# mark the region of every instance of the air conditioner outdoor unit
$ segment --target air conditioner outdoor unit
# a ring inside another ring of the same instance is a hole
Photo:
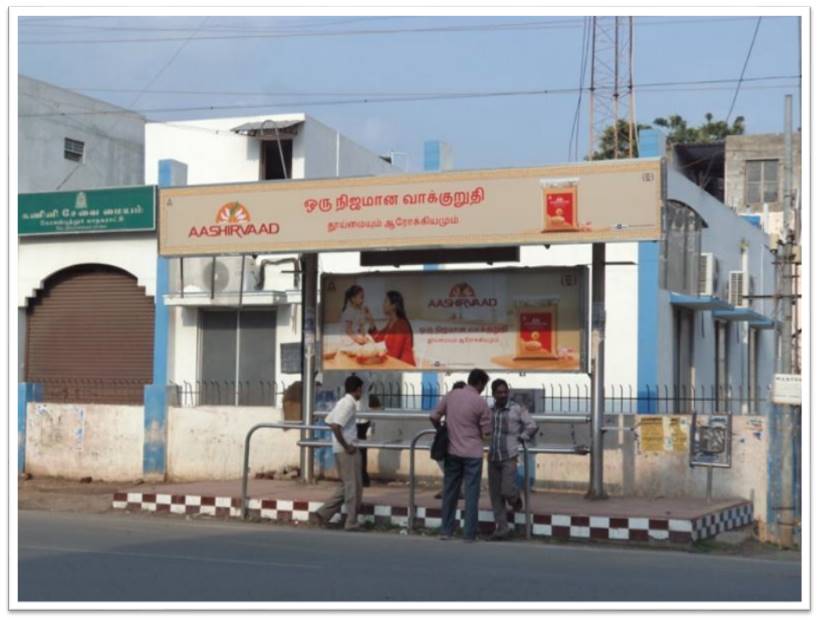
[[[185,293],[211,293],[211,286],[215,295],[226,294],[237,294],[242,286],[242,256],[222,256],[220,257],[190,257],[184,258],[183,274]],[[249,257],[244,258],[243,292],[254,292],[258,278],[254,261]]]
[[[745,291],[744,286],[746,274],[742,271],[729,271],[728,300],[730,304],[736,307],[748,307],[748,300],[744,299]]]
[[[718,294],[719,276],[719,260],[711,253],[700,253],[699,258],[698,283],[698,295],[703,296],[713,296]]]

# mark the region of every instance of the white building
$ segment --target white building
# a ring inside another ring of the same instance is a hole
[[[115,322],[114,315],[126,317],[132,322],[152,324],[152,299],[155,289],[155,236],[152,223],[138,231],[121,232],[121,226],[86,227],[83,234],[53,234],[56,230],[28,230],[21,219],[19,233],[36,233],[19,237],[17,294],[18,316],[18,371],[21,382],[51,376],[50,370],[64,374],[63,364],[78,369],[70,378],[90,378],[98,374],[92,364],[86,365],[84,375],[82,360],[94,361],[95,355],[85,355],[84,347],[97,347],[91,341],[55,343],[48,318],[52,310],[62,314],[75,303],[86,303],[102,294],[100,287],[116,282],[125,291],[122,305],[113,304],[108,315],[111,325]],[[84,189],[83,198],[94,194],[88,190],[137,186],[144,184],[144,118],[138,114],[25,76],[18,76],[18,193],[25,194],[36,192],[74,192]],[[73,288],[91,286],[90,297],[80,302],[72,293]],[[140,377],[149,372],[150,363],[146,360],[140,368],[122,372]],[[150,339],[145,345],[148,356],[152,346]],[[43,196],[42,206],[53,205]],[[62,323],[63,333],[68,333],[67,324]],[[32,359],[26,364],[27,351]],[[76,204],[67,205],[73,211]]]
[[[216,405],[272,405],[284,386],[300,378],[300,290],[297,255],[258,256],[245,258],[234,257],[171,259],[170,264],[170,285],[166,303],[174,308],[170,322],[168,382],[180,386],[182,402]],[[167,123],[148,123],[146,127],[146,167],[149,183],[158,183],[159,161],[170,159],[183,165],[187,172],[186,185],[232,183],[389,174],[397,171],[389,162],[304,113]]]

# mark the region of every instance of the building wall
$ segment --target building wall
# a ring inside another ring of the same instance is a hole
[[[399,171],[380,157],[331,128],[311,117],[307,116],[306,121],[295,144],[294,155],[298,154],[303,162],[303,178],[315,179],[319,178],[363,176],[389,174]]]
[[[156,282],[156,239],[152,233],[127,234],[108,233],[72,237],[62,236],[35,237],[21,239],[18,248],[17,306],[22,308],[26,306],[29,298],[33,298],[49,276],[65,268],[80,264],[99,263],[118,267],[136,276],[139,286],[145,287],[147,295],[155,296]]]
[[[78,479],[89,476],[96,480],[123,481],[141,478],[143,469],[144,411],[142,406],[30,403],[27,412],[26,432],[25,471],[35,476],[52,476]]]
[[[144,135],[145,119],[140,115],[94,99],[23,76],[19,76],[18,151],[18,189],[20,193],[89,189],[144,184]],[[84,159],[79,163],[64,158],[64,141],[66,137],[84,142]],[[58,116],[47,116],[53,113],[87,112],[98,111],[104,113]]]
[[[339,132],[304,114],[287,114],[159,123],[147,123],[145,130],[146,137],[145,161],[147,182],[152,184],[157,182],[158,160],[173,159],[188,165],[188,185],[240,182],[257,182],[260,178],[260,139],[235,134],[231,129],[245,123],[260,122],[269,119],[280,121],[303,121],[293,141],[293,157],[291,175],[292,179],[323,178],[339,176],[362,176],[388,173],[396,169],[375,154],[346,137],[340,135],[340,167],[337,163]]]
[[[259,182],[261,150],[257,139],[232,133],[230,129],[248,121],[241,119],[220,119],[216,121],[185,121],[165,123],[147,123],[145,127],[145,157],[146,183],[158,184],[158,164],[160,160],[171,159],[187,164],[187,183],[191,185],[212,183]]]
[[[149,182],[156,181],[159,159],[174,159],[188,165],[188,185],[237,182],[255,182],[259,181],[260,147],[259,140],[235,134],[230,130],[242,124],[270,119],[280,121],[303,121],[293,142],[292,177],[296,179],[385,174],[397,170],[377,155],[315,119],[303,114],[292,114],[162,123],[149,123],[146,128],[146,164]],[[196,382],[198,378],[198,310],[194,307],[173,309],[171,320],[170,380],[179,384]],[[280,344],[300,342],[300,304],[277,305],[276,362],[277,382],[288,384],[301,378],[297,375],[281,373]],[[292,274],[277,276],[275,271],[292,271],[291,263],[276,267],[267,267],[266,278],[292,282]],[[297,256],[277,254],[267,257],[276,260]],[[348,253],[357,263],[358,253]],[[260,254],[256,260],[261,261],[266,257]]]
[[[168,413],[168,462],[167,466],[168,478],[175,481],[194,480],[238,480],[242,476],[244,442],[247,432],[256,424],[282,421],[282,410],[263,407],[202,407],[191,409],[170,407]],[[250,476],[262,471],[281,471],[285,468],[297,467],[299,463],[298,432],[275,429],[261,429],[254,434],[251,446],[250,467]]]
[[[785,152],[783,134],[754,134],[752,135],[728,136],[725,142],[725,204],[742,212],[746,207],[746,183],[745,164],[746,160],[771,159],[778,159],[779,201],[769,204],[770,211],[781,211],[783,207],[781,202],[783,185]],[[794,189],[800,187],[801,171],[801,132],[795,132],[793,138],[793,161]],[[760,212],[759,206],[755,206],[751,211]]]
[[[742,247],[746,251],[747,273],[754,277],[756,294],[770,294],[774,286],[774,273],[773,258],[768,245],[768,238],[763,231],[738,216],[730,209],[677,173],[669,173],[669,196],[695,208],[708,226],[702,230],[701,251],[713,253],[720,262],[720,280],[721,298],[726,299],[729,272],[743,270]],[[715,382],[715,338],[712,312],[697,312],[694,340],[694,360],[696,385],[705,385],[709,391]],[[729,378],[734,390],[747,384],[747,322],[733,322],[730,329],[731,343],[729,347]],[[762,398],[766,398],[775,365],[775,330],[761,330],[759,339],[758,374]],[[667,292],[661,290],[659,304],[662,347],[672,344],[667,338],[672,337],[672,309]],[[753,301],[753,310],[767,317],[773,317],[773,301],[765,299]],[[659,384],[673,383],[671,359],[671,365],[660,365]]]

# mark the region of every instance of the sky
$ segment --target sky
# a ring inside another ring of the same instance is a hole
[[[136,17],[48,16],[18,18],[18,73],[138,111],[152,121],[260,115],[266,113],[305,112],[379,154],[397,152],[410,173],[421,170],[424,140],[443,140],[451,146],[456,169],[543,165],[581,159],[587,154],[589,115],[587,91],[579,104],[579,157],[571,147],[583,55],[584,17],[531,16],[439,17],[339,16],[324,17],[226,16]],[[709,111],[719,120],[728,114],[742,70],[745,75],[729,120],[744,115],[747,133],[782,132],[785,94],[794,94],[796,128],[800,114],[798,82],[800,49],[798,17],[763,16],[748,58],[758,19],[752,15],[719,17],[690,15],[634,17],[634,77],[637,122],[649,124],[657,117],[678,114],[698,125]],[[435,96],[428,100],[378,101],[384,96]],[[453,93],[495,93],[489,97],[440,98]],[[708,84],[681,83],[708,80],[734,80]],[[536,94],[495,94],[537,90]],[[589,85],[589,68],[583,85]]]

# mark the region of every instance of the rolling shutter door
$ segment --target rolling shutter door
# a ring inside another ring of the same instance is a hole
[[[27,310],[26,381],[44,384],[44,398],[48,402],[143,404],[144,385],[152,383],[154,312],[153,300],[130,274],[116,268],[99,265],[86,265],[65,270],[51,277]]]

